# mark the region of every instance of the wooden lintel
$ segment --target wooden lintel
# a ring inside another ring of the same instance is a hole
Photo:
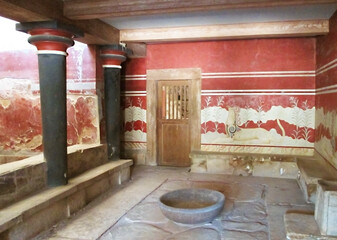
[[[126,47],[132,50],[132,54],[129,56],[127,57],[132,58],[142,58],[146,57],[146,53],[147,45],[144,43],[128,43]]]
[[[262,38],[279,37],[291,37],[312,36],[323,35],[329,32],[329,20],[307,20],[305,21],[271,22],[265,23],[228,24],[224,25],[212,25],[204,26],[182,27],[166,28],[144,29],[120,30],[120,42],[156,42],[179,41],[209,40],[222,39]]]
[[[23,0],[0,0],[0,16],[4,17],[20,22],[43,21],[53,20],[57,20],[64,23],[70,24],[82,30],[85,34],[83,38],[75,39],[78,41],[89,44],[104,44],[119,43],[119,30],[107,24],[100,20],[92,19],[94,20],[85,20],[79,21],[71,20],[63,16],[63,1],[59,0],[29,0],[31,1]]]
[[[281,0],[283,1],[275,0],[216,0],[218,1],[210,0],[164,0],[166,1],[158,0],[98,0],[94,1],[90,0],[64,0],[64,15],[71,19],[90,19],[101,18],[144,15],[159,14],[175,13],[199,11],[205,11],[229,9],[248,8],[260,8],[284,6],[306,5],[317,4],[326,4],[337,3],[337,0]]]

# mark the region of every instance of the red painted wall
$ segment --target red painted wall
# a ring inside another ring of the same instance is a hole
[[[337,39],[337,14],[335,13],[330,20],[330,31],[328,35],[317,38],[317,51],[316,56],[317,66],[316,87],[317,85],[316,106],[316,136],[315,149],[328,161],[337,169],[337,77],[336,79],[337,71],[337,47],[336,43]]]
[[[6,51],[0,49],[0,150],[0,154],[18,154],[29,155],[33,152],[40,152],[42,148],[41,118],[39,94],[38,69],[38,64],[36,50],[27,49]],[[84,143],[95,143],[99,142],[99,132],[98,99],[96,93],[96,79],[100,80],[101,72],[96,73],[96,48],[92,46],[76,43],[74,47],[68,49],[67,66],[67,121],[68,135],[67,140],[69,145]],[[29,43],[26,42],[21,45],[28,44]]]
[[[203,72],[231,72],[272,71],[313,70],[314,39],[310,38],[306,39],[301,38],[297,39],[265,39],[243,40],[214,41],[202,42],[177,43],[165,44],[158,44],[148,45],[147,54],[147,69],[177,68],[200,67]]]
[[[146,91],[146,81],[131,80],[133,76],[146,74],[146,70],[153,69],[182,68],[201,68],[202,74],[201,122],[202,126],[202,143],[206,149],[212,150],[212,145],[222,145],[215,148],[226,150],[220,146],[241,145],[289,147],[304,148],[303,152],[296,152],[300,154],[308,154],[307,149],[312,149],[315,137],[314,133],[315,79],[315,38],[286,38],[282,39],[263,39],[197,42],[157,44],[147,45],[147,57],[143,59],[130,60],[125,66],[128,77],[124,84],[124,91],[128,92],[133,91]],[[231,108],[235,108],[236,119],[241,129],[261,128],[267,130],[266,135],[272,129],[281,136],[277,142],[273,140],[273,136],[266,142],[260,138],[242,142],[224,137],[226,133],[226,120]],[[223,139],[219,141],[213,141],[215,137]],[[281,125],[277,123],[278,119]]]

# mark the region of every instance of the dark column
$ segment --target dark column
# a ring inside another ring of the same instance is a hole
[[[54,21],[49,22],[21,23],[16,26],[18,31],[26,32],[30,34],[28,41],[37,47],[38,51],[39,76],[40,86],[40,93],[43,135],[43,147],[44,157],[47,163],[47,182],[48,186],[57,186],[67,184],[67,128],[66,105],[66,49],[74,44],[73,37],[81,34],[70,26],[60,24]]]
[[[108,160],[116,160],[120,159],[120,132],[121,128],[120,113],[120,75],[121,63],[126,60],[126,55],[129,50],[124,47],[125,46],[115,44],[117,45],[106,45],[101,47],[101,53],[102,63],[104,70],[104,91],[105,107],[106,129],[106,136],[108,155]]]

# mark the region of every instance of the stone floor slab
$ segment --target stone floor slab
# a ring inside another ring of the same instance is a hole
[[[184,168],[138,166],[133,169],[131,174],[133,181],[127,184],[113,194],[107,194],[103,200],[93,205],[93,207],[85,210],[62,228],[57,229],[51,237],[60,237],[66,239],[85,239],[86,233],[92,239],[130,239],[152,239],[156,240],[179,239],[208,239],[202,235],[206,233],[215,239],[219,239],[246,240],[254,239],[263,240],[281,240],[286,239],[283,216],[286,211],[292,209],[312,209],[312,205],[306,203],[297,185],[296,180],[267,178],[261,177],[248,177],[190,173]],[[195,225],[178,224],[164,218],[156,205],[160,196],[169,191],[191,186],[218,190],[226,194],[225,206],[220,215],[210,223]]]
[[[207,228],[195,228],[187,230],[187,231],[176,234],[171,237],[167,238],[167,240],[211,240],[221,240],[221,236],[220,235],[215,229]]]
[[[71,219],[65,227],[57,231],[55,237],[87,239],[96,239],[102,235],[107,229],[117,222],[120,217],[121,217],[134,206],[138,203],[147,195],[160,186],[161,183],[165,181],[165,178],[158,181],[152,181],[148,178],[140,178],[130,182],[112,193],[110,196],[91,208],[87,209],[85,214],[80,214]]]
[[[330,240],[337,239],[337,235],[336,237],[330,236],[323,236],[321,235],[317,224],[314,218],[314,214],[313,213],[303,212],[289,212],[285,214],[284,218],[285,226],[287,237],[287,239],[292,240],[307,240],[311,239]]]
[[[314,206],[309,204],[307,205],[291,205],[287,204],[289,205],[267,205],[268,220],[269,224],[270,238],[271,240],[275,240],[286,239],[286,234],[284,224],[283,222],[285,213],[288,211],[295,211],[293,210],[311,212],[314,210]]]
[[[131,224],[119,226],[111,229],[111,230],[107,232],[100,238],[98,239],[103,240],[140,240],[151,239],[155,240],[166,239],[171,233],[158,228],[149,224],[139,223],[131,223]]]

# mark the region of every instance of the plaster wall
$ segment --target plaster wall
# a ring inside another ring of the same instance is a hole
[[[145,100],[146,78],[146,70],[177,68],[200,68],[202,72],[201,109],[201,150],[216,152],[237,152],[299,155],[312,155],[315,141],[315,38],[285,38],[283,39],[265,39],[198,42],[155,44],[147,45],[147,58],[130,60],[124,65],[125,71],[124,94],[125,98],[131,98],[135,102],[139,99]],[[146,129],[139,129],[131,131],[124,129],[125,135],[129,135],[128,144],[132,149],[136,143],[146,149],[145,137],[139,137],[146,135]],[[133,115],[135,120],[138,120],[140,115],[144,116],[146,109],[138,107]],[[123,108],[125,114],[132,109],[124,102]],[[236,127],[234,134],[230,135],[228,129],[231,125]]]
[[[326,160],[336,168],[337,168],[337,77],[336,79],[337,71],[337,48],[336,44],[337,38],[337,14],[334,14],[330,20],[330,31],[328,35],[317,38],[317,51],[316,56],[317,66],[316,87],[317,85],[316,102],[316,108],[317,108],[315,116],[316,120],[316,131],[315,150]]]
[[[0,155],[5,156],[28,156],[42,151],[42,137],[41,116],[39,92],[38,59],[35,47],[26,42],[29,36],[27,34],[16,32],[14,22],[0,18],[0,26],[8,28],[8,36],[0,46]],[[80,144],[99,143],[100,139],[99,124],[99,115],[98,108],[100,101],[96,89],[96,80],[102,81],[97,77],[100,73],[96,73],[96,47],[75,42],[74,46],[68,49],[67,66],[67,126],[68,134],[67,139],[68,145]],[[0,164],[8,161],[9,157],[0,157]],[[15,39],[11,44],[8,39]],[[12,162],[16,158],[10,158]],[[8,159],[3,162],[1,159]]]

